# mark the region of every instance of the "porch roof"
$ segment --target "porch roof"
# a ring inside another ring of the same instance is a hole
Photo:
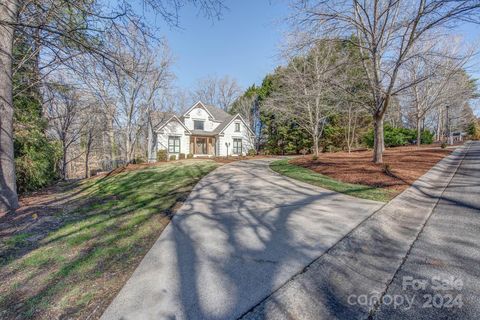
[[[218,133],[214,131],[195,130],[191,130],[190,129],[192,137],[193,135],[200,136],[216,136]]]

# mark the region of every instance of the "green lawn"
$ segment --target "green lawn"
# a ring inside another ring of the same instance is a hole
[[[291,164],[286,159],[273,161],[270,165],[270,168],[276,172],[294,179],[334,191],[347,194],[355,197],[383,202],[387,202],[395,196],[395,193],[390,190],[383,189],[365,185],[345,183],[315,172],[309,169]]]
[[[32,246],[26,248],[26,241],[32,234],[19,233],[4,241],[4,245],[10,247],[8,257],[3,257],[0,267],[0,275],[2,282],[0,293],[0,319],[10,319],[87,318],[90,314],[94,318],[98,318],[102,311],[127,279],[136,266],[170,220],[169,214],[178,201],[185,198],[199,179],[214,169],[218,165],[212,161],[186,160],[85,181],[77,185],[64,195],[81,204],[67,212],[57,213],[65,216],[61,225],[54,229]],[[18,249],[18,254],[10,249]]]

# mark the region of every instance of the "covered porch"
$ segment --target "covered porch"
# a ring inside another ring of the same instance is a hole
[[[216,156],[216,136],[195,135],[190,136],[190,152],[195,156]]]

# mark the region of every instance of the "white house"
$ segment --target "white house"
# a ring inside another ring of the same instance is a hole
[[[159,124],[155,130],[156,136],[156,150],[167,150],[169,157],[176,154],[177,160],[181,153],[187,155],[192,153],[194,157],[203,156],[215,156],[246,155],[249,150],[254,148],[254,133],[249,126],[239,114],[231,115],[216,107],[205,104],[199,101],[190,108],[181,116],[172,115]]]

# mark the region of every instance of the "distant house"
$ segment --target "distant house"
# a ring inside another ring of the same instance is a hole
[[[254,133],[249,126],[239,114],[231,115],[220,109],[211,105],[207,105],[199,101],[190,108],[181,116],[171,115],[158,125],[155,130],[156,138],[156,150],[167,150],[169,156],[183,154],[193,154],[194,157],[203,156],[224,156],[231,155],[235,156],[247,154],[250,149],[254,148]],[[156,152],[153,152],[149,161],[156,161]]]

